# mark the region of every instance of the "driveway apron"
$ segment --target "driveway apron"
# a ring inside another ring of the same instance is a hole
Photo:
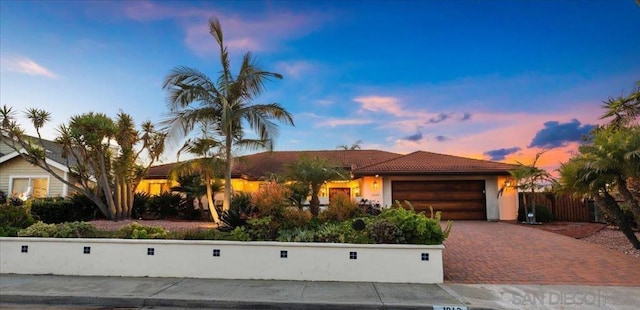
[[[444,261],[445,283],[506,284],[547,284],[619,286],[640,286],[640,260],[611,249],[584,241],[530,227],[497,222],[465,221],[455,221],[451,234],[445,242]]]

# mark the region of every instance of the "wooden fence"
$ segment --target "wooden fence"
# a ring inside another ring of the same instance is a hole
[[[596,218],[594,214],[593,201],[589,201],[585,199],[579,199],[567,194],[560,194],[560,195],[549,193],[535,193],[532,200],[531,198],[531,194],[528,194],[527,200],[531,199],[536,205],[543,205],[550,209],[553,214],[556,221],[583,222],[593,222]],[[519,193],[520,205],[523,205],[523,193]],[[530,200],[527,204],[531,204]]]

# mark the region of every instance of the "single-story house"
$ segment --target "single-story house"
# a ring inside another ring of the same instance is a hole
[[[332,196],[340,191],[359,201],[363,199],[378,202],[383,206],[390,206],[396,201],[409,201],[416,210],[429,212],[429,207],[433,207],[435,211],[442,211],[442,219],[495,220],[513,220],[517,219],[518,201],[516,191],[506,191],[498,197],[498,191],[510,178],[509,172],[515,165],[421,151],[414,152],[406,155],[376,150],[329,150],[325,151],[283,151],[265,152],[239,157],[232,173],[232,188],[234,192],[256,192],[270,175],[286,173],[286,164],[296,161],[301,156],[324,158],[341,166],[350,172],[350,179],[327,182],[320,190],[321,200],[330,201]],[[149,169],[146,177],[139,185],[137,190],[151,194],[157,194],[168,191],[173,184],[166,179],[169,171],[176,163],[154,166]]]
[[[0,140],[0,190],[8,196],[22,199],[31,198],[60,197],[65,197],[71,194],[69,186],[65,184],[43,169],[26,161],[21,155],[3,142]],[[62,157],[62,149],[60,145],[48,140],[43,140],[43,148],[45,149],[46,161],[58,175],[62,176],[66,180],[73,180],[73,176],[66,164],[67,160]],[[1,139],[9,139],[4,136],[0,136]]]

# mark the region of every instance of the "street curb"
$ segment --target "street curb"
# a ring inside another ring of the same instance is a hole
[[[318,303],[314,302],[264,301],[220,300],[213,300],[173,299],[146,297],[129,297],[125,296],[115,297],[64,296],[8,295],[0,294],[0,303],[11,304],[34,304],[57,305],[79,305],[124,308],[129,307],[169,307],[196,308],[204,309],[208,308],[223,309],[288,309],[293,310],[314,308],[313,309],[331,310],[348,309],[433,309],[433,305],[399,304],[357,303],[334,303],[326,302]]]

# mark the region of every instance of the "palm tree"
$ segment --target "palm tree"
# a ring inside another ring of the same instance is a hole
[[[533,218],[532,220],[534,224],[536,221],[536,216],[535,205],[533,202],[533,196],[535,195],[536,189],[541,189],[545,185],[542,183],[552,183],[552,177],[546,170],[536,167],[536,165],[539,159],[545,151],[537,153],[531,165],[524,164],[518,161],[518,166],[510,171],[509,172],[516,183],[509,186],[505,185],[498,192],[498,197],[509,187],[513,187],[515,190],[523,192],[523,199],[525,218],[527,218],[528,210],[528,200],[531,200]],[[528,195],[530,195],[530,199],[528,199]]]
[[[632,229],[630,223],[626,220],[622,209],[611,193],[612,186],[615,182],[615,173],[612,171],[605,172],[594,169],[590,163],[594,160],[584,153],[573,157],[569,162],[562,164],[559,170],[560,174],[560,178],[557,185],[559,191],[572,193],[579,196],[587,196],[592,197],[600,209],[612,218],[623,233],[636,249],[640,249],[640,242]]]
[[[342,150],[360,150],[361,148],[362,140],[357,140],[357,141],[350,145],[343,144],[337,146],[337,149]]]
[[[228,210],[231,196],[231,175],[234,161],[232,151],[234,146],[252,149],[264,148],[272,149],[272,139],[278,135],[278,126],[274,120],[293,125],[293,119],[290,113],[277,103],[261,104],[253,104],[253,100],[264,92],[264,81],[283,78],[280,74],[268,72],[258,68],[250,51],[245,54],[237,76],[232,74],[227,48],[224,43],[222,28],[218,19],[213,18],[209,20],[209,32],[215,39],[219,47],[221,67],[220,75],[214,81],[198,70],[186,67],[178,67],[172,70],[163,82],[163,89],[167,90],[169,99],[168,107],[172,116],[167,122],[170,133],[183,135],[193,130],[195,124],[203,122],[211,126],[212,130],[209,134],[219,137],[223,144],[225,165],[225,191],[223,209]],[[258,134],[258,139],[244,139],[245,127],[248,123],[249,128]]]
[[[312,158],[302,155],[297,161],[292,163],[287,167],[289,172],[289,178],[295,182],[302,184],[310,189],[311,196],[310,203],[310,211],[314,217],[318,215],[319,211],[319,198],[318,194],[323,183],[327,181],[339,179],[346,179],[343,169],[339,168],[327,160],[316,157]]]
[[[206,190],[206,196],[209,209],[213,222],[218,224],[219,220],[219,215],[216,209],[213,197],[215,193],[220,187],[219,183],[216,180],[215,176],[220,174],[221,169],[224,164],[219,157],[219,152],[215,151],[222,145],[216,139],[206,138],[189,139],[178,152],[178,156],[182,151],[186,151],[192,154],[201,157],[181,162],[175,166],[169,171],[168,180],[177,180],[182,176],[193,175],[197,174],[203,177]]]
[[[616,129],[621,129],[627,127],[637,126],[640,125],[640,81],[638,81],[634,90],[627,96],[620,96],[617,98],[609,98],[602,107],[607,111],[599,118],[601,119],[612,118],[606,126]]]

